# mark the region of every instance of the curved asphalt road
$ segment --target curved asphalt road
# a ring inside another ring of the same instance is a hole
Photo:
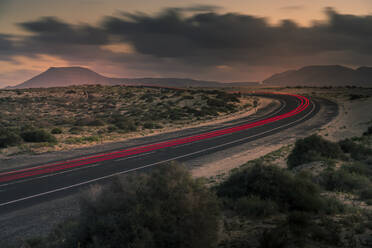
[[[171,161],[176,160],[181,162],[216,152],[270,135],[299,124],[313,117],[319,111],[320,105],[315,101],[302,96],[270,93],[257,93],[253,95],[268,97],[279,100],[282,104],[279,108],[259,119],[245,118],[235,121],[225,123],[223,128],[209,130],[170,140],[162,140],[155,143],[134,147],[126,147],[121,150],[102,154],[92,155],[67,161],[55,162],[48,164],[23,168],[11,171],[0,172],[0,215],[33,205],[43,201],[54,199],[74,193],[86,185],[108,181],[114,176],[134,171],[147,169]]]

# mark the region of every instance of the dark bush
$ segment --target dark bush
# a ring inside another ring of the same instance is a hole
[[[367,136],[368,135],[372,135],[372,126],[368,127],[368,128],[366,132],[365,131],[363,135]]]
[[[237,200],[234,207],[237,213],[244,216],[251,217],[265,217],[270,216],[276,213],[278,213],[278,207],[276,203],[270,200],[264,200],[257,196],[253,196],[249,197],[242,197]]]
[[[96,120],[93,120],[87,123],[88,126],[104,126],[105,124],[105,122],[99,119],[94,119]]]
[[[349,153],[352,158],[358,160],[362,160],[367,158],[369,157],[367,156],[372,154],[372,150],[365,147],[361,145],[356,143],[349,139],[347,139],[340,141],[339,144],[344,153]]]
[[[320,182],[327,190],[336,191],[348,192],[352,192],[364,189],[370,185],[370,180],[365,176],[357,173],[351,172],[342,168],[338,170],[329,169],[323,172],[320,176]]]
[[[343,156],[342,150],[338,144],[328,141],[317,135],[313,135],[306,138],[297,140],[294,149],[288,157],[287,163],[289,168],[293,168],[302,164],[320,160],[325,159],[332,159],[339,158]]]
[[[52,143],[57,141],[55,137],[51,134],[41,129],[35,129],[31,130],[23,131],[21,134],[22,139],[27,142],[50,142]]]
[[[351,101],[354,100],[365,98],[366,96],[358,94],[351,94],[350,93],[349,98]]]
[[[372,179],[372,165],[362,162],[358,162],[360,161],[356,162],[355,162],[343,165],[341,169],[351,173],[355,173],[368,177]]]
[[[369,186],[369,187],[365,189],[360,192],[360,199],[365,200],[371,200],[372,198],[372,185]]]
[[[199,181],[194,181],[186,170],[178,166],[164,166],[151,172],[149,176],[141,175],[118,179],[106,188],[93,188],[83,199],[81,205],[81,215],[78,226],[69,237],[59,239],[68,247],[89,247],[130,247],[134,248],[145,247],[153,248],[160,247],[207,247],[216,247],[218,241],[220,212],[217,198]]]
[[[110,132],[110,133],[118,130],[117,126],[116,126],[111,125],[107,127],[107,131]]]
[[[129,132],[135,131],[137,130],[137,126],[132,119],[128,118],[123,117],[125,116],[115,116],[113,119],[112,123],[118,128],[124,131]]]
[[[63,131],[59,128],[53,128],[51,131],[52,134],[61,134],[62,132]]]
[[[143,127],[146,129],[158,129],[163,127],[159,124],[151,122],[147,122],[145,123],[144,123]]]
[[[270,200],[276,203],[279,207],[280,211],[295,210],[316,212],[325,210],[324,201],[321,197],[318,187],[305,177],[295,176],[284,170],[273,166],[265,166],[257,164],[252,167],[232,174],[229,179],[218,186],[217,191],[218,196],[227,199],[227,202],[232,201],[237,201],[241,198],[245,197],[256,196],[264,200]]]
[[[268,229],[264,231],[258,241],[260,243],[259,244],[258,248],[285,248],[290,247],[289,244],[290,243],[289,238],[289,234],[287,229],[282,227],[277,227],[279,228]]]
[[[72,134],[80,134],[83,130],[84,132],[84,129],[80,127],[73,127],[68,131]]]
[[[20,144],[22,141],[21,137],[15,132],[11,130],[3,128],[0,128],[0,148],[4,148],[10,146],[14,146]]]

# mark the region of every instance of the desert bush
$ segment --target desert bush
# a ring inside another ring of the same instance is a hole
[[[217,192],[218,196],[223,198],[228,201],[236,201],[243,197],[257,196],[263,200],[270,200],[274,202],[279,206],[279,210],[283,212],[290,210],[310,211],[315,212],[325,211],[324,201],[321,197],[319,188],[306,177],[295,176],[284,170],[271,165],[272,166],[264,166],[258,163],[253,166],[234,173],[224,182],[217,187]]]
[[[20,144],[22,141],[21,137],[14,131],[4,128],[0,128],[0,148],[5,148],[10,146],[14,146]]]
[[[69,132],[72,134],[80,134],[83,130],[84,132],[84,129],[80,127],[73,127],[71,128],[70,128]]]
[[[342,166],[341,169],[347,171],[351,173],[357,173],[357,174],[365,176],[371,179],[372,179],[372,165],[364,162],[356,161],[358,162],[349,163]]]
[[[258,248],[285,248],[290,247],[289,244],[290,244],[288,231],[286,228],[280,227],[281,228],[266,229],[261,235],[258,240],[259,244]]]
[[[132,120],[127,119],[127,120],[115,122],[115,126],[120,129],[124,131],[130,132],[131,131],[135,131],[137,130],[137,126],[135,124]]]
[[[259,238],[259,246],[257,247],[264,248],[311,247],[341,247],[341,235],[340,237],[341,227],[332,218],[322,217],[320,220],[314,221],[314,216],[306,212],[294,211],[289,214],[284,222],[278,224],[276,228],[266,229]]]
[[[87,123],[87,126],[104,126],[105,124],[106,123],[102,120],[98,119],[95,119]]]
[[[362,134],[366,136],[368,135],[372,135],[372,126],[371,126],[369,127],[368,127],[367,131]]]
[[[339,214],[347,212],[348,210],[347,206],[340,201],[339,199],[332,197],[324,197],[325,204],[326,206],[325,210],[325,214],[329,214],[330,215],[335,214]]]
[[[107,127],[107,131],[111,133],[112,132],[114,132],[118,130],[117,126],[111,125]]]
[[[334,191],[349,192],[353,192],[364,189],[369,186],[371,182],[366,176],[353,172],[351,172],[342,168],[338,170],[329,169],[324,171],[320,176],[320,184],[324,186],[328,190]]]
[[[362,190],[359,195],[360,195],[360,199],[363,200],[371,200],[372,198],[372,185],[370,185],[370,186]]]
[[[42,129],[32,129],[28,130],[21,132],[21,136],[24,141],[29,142],[48,142],[53,143],[57,141],[55,137],[53,135]]]
[[[358,94],[351,94],[350,93],[349,98],[351,101],[354,100],[365,98],[366,96]]]
[[[276,203],[270,200],[264,200],[257,196],[251,196],[249,197],[242,197],[238,199],[236,203],[234,201],[233,209],[234,207],[235,211],[241,215],[249,217],[266,217],[278,213],[278,207]]]
[[[118,178],[111,184],[106,187],[95,187],[82,198],[81,207],[81,213],[76,230],[67,237],[55,238],[63,242],[65,247],[140,247],[216,247],[218,239],[220,214],[218,200],[200,181],[193,180],[187,170],[177,166],[168,165],[152,171],[147,175],[140,175]]]
[[[145,129],[158,129],[163,127],[160,125],[160,124],[152,122],[145,122],[143,126]]]
[[[297,140],[294,148],[288,157],[287,163],[289,168],[293,168],[302,164],[320,160],[327,159],[332,159],[339,158],[343,156],[342,150],[338,144],[328,141],[317,135],[313,135],[306,138]]]
[[[53,128],[51,131],[52,134],[61,134],[62,132],[63,131],[59,128]]]
[[[369,157],[367,156],[372,154],[372,150],[363,146],[363,145],[358,144],[349,139],[347,139],[340,141],[339,144],[344,153],[349,153],[352,158],[358,160],[362,160],[367,158]]]

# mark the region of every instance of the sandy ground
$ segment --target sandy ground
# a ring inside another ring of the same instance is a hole
[[[336,141],[357,136],[361,136],[372,124],[372,97],[366,99],[351,101],[343,101],[339,100],[338,103],[340,108],[340,112],[338,117],[320,130],[319,134],[332,141]]]
[[[191,172],[194,177],[206,177],[204,178],[212,177],[218,175],[225,175],[231,170],[240,166],[248,161],[256,159],[265,155],[273,151],[280,149],[286,143],[281,143],[277,144],[261,146],[258,146],[248,150],[234,154],[223,159],[204,164],[203,166],[199,166],[192,169]]]

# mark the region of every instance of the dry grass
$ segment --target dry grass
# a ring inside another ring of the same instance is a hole
[[[107,142],[122,140],[127,138],[147,135],[179,127],[183,127],[197,123],[202,123],[243,111],[247,111],[252,108],[253,98],[244,98],[237,94],[227,93],[222,91],[191,89],[187,90],[143,87],[109,86],[98,86],[76,86],[61,88],[14,90],[0,90],[0,127],[17,132],[30,126],[52,132],[57,139],[57,144],[43,143],[28,143],[24,142],[20,145],[13,147],[8,147],[0,150],[3,155],[8,155],[22,153],[39,153],[58,150],[70,149]]]

